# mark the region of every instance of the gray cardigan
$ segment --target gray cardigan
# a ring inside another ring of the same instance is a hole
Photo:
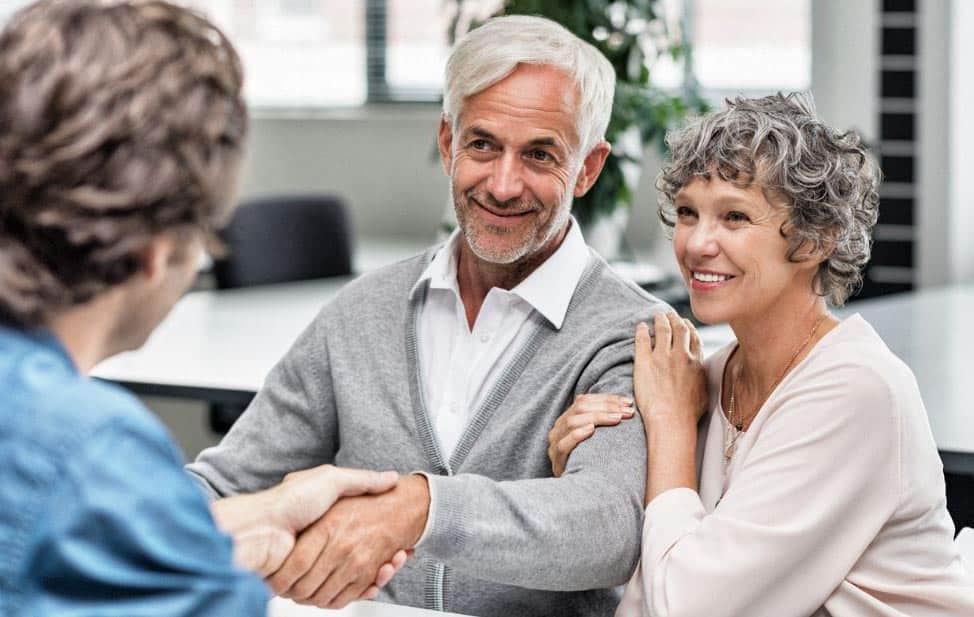
[[[273,370],[250,407],[218,446],[205,450],[189,468],[215,497],[254,491],[276,484],[288,472],[327,463],[350,467],[428,473],[435,502],[429,533],[410,562],[385,589],[380,600],[483,616],[544,615],[610,615],[619,599],[612,587],[625,583],[638,562],[646,457],[644,433],[638,416],[614,428],[599,431],[573,451],[563,477],[553,479],[547,453],[547,433],[577,393],[608,392],[630,395],[634,325],[667,307],[616,274],[594,253],[577,287],[560,331],[535,312],[528,342],[486,397],[449,461],[444,460],[424,404],[416,341],[417,316],[429,284],[414,285],[434,254],[432,250],[423,255],[365,275],[348,284],[317,316]]]

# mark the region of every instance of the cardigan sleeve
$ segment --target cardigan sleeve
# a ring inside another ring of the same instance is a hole
[[[334,462],[338,436],[338,418],[329,366],[328,342],[321,325],[330,318],[333,305],[329,303],[305,330],[281,360],[273,367],[257,395],[220,443],[201,452],[196,460],[185,467],[211,499],[258,491],[278,484],[288,472]]]
[[[644,430],[638,416],[607,431],[598,431],[574,450],[562,477],[495,481],[482,475],[429,476],[431,493],[435,495],[422,550],[431,557],[449,564],[452,568],[486,581],[544,590],[569,591],[619,586],[628,580],[638,560],[646,461]],[[598,377],[584,388],[588,392],[611,392],[632,396],[632,338],[625,339],[602,350],[589,366]]]
[[[616,616],[676,617],[686,615],[809,615],[818,609],[845,577],[891,515],[900,500],[901,421],[888,379],[865,366],[835,362],[804,373],[777,396],[750,449],[744,452],[727,491],[709,515],[697,494],[689,489],[675,489],[659,494],[646,508],[642,546],[642,560]]]

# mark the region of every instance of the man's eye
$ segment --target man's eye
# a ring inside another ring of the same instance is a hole
[[[482,139],[476,139],[471,142],[471,147],[477,150],[486,150],[489,148],[489,144],[486,140]]]
[[[552,160],[552,156],[548,152],[541,150],[534,150],[529,153],[530,158],[535,161],[546,162]]]

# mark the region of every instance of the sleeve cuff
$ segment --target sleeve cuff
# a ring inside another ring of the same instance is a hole
[[[428,514],[427,520],[423,531],[419,539],[413,548],[418,549],[426,542],[430,535],[436,515],[437,495],[435,482],[432,479],[432,475],[426,472],[418,471],[412,473],[425,477],[427,481],[430,499]]]
[[[441,561],[449,559],[458,554],[465,546],[467,540],[464,525],[466,507],[469,497],[464,489],[465,484],[462,479],[455,476],[442,476],[421,472],[416,472],[427,478],[430,494],[430,508],[426,526],[418,544],[428,556]]]
[[[706,513],[697,491],[682,487],[665,491],[656,496],[646,507],[643,534],[643,564],[651,568],[658,563],[678,540],[695,530]]]

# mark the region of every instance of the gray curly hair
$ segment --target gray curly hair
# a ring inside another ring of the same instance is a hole
[[[856,133],[835,131],[817,117],[812,96],[806,93],[778,94],[762,98],[726,100],[726,109],[693,119],[686,127],[669,132],[666,139],[672,158],[671,163],[663,168],[656,183],[659,194],[659,217],[671,234],[676,221],[674,200],[679,190],[697,177],[709,179],[714,172],[723,180],[744,188],[756,181],[767,196],[774,196],[788,205],[788,220],[781,227],[782,236],[789,240],[787,259],[799,262],[813,252],[825,251],[828,256],[819,267],[814,284],[816,293],[826,297],[832,305],[841,305],[862,284],[861,270],[870,258],[872,229],[878,218],[878,187],[880,176],[878,167]]]

